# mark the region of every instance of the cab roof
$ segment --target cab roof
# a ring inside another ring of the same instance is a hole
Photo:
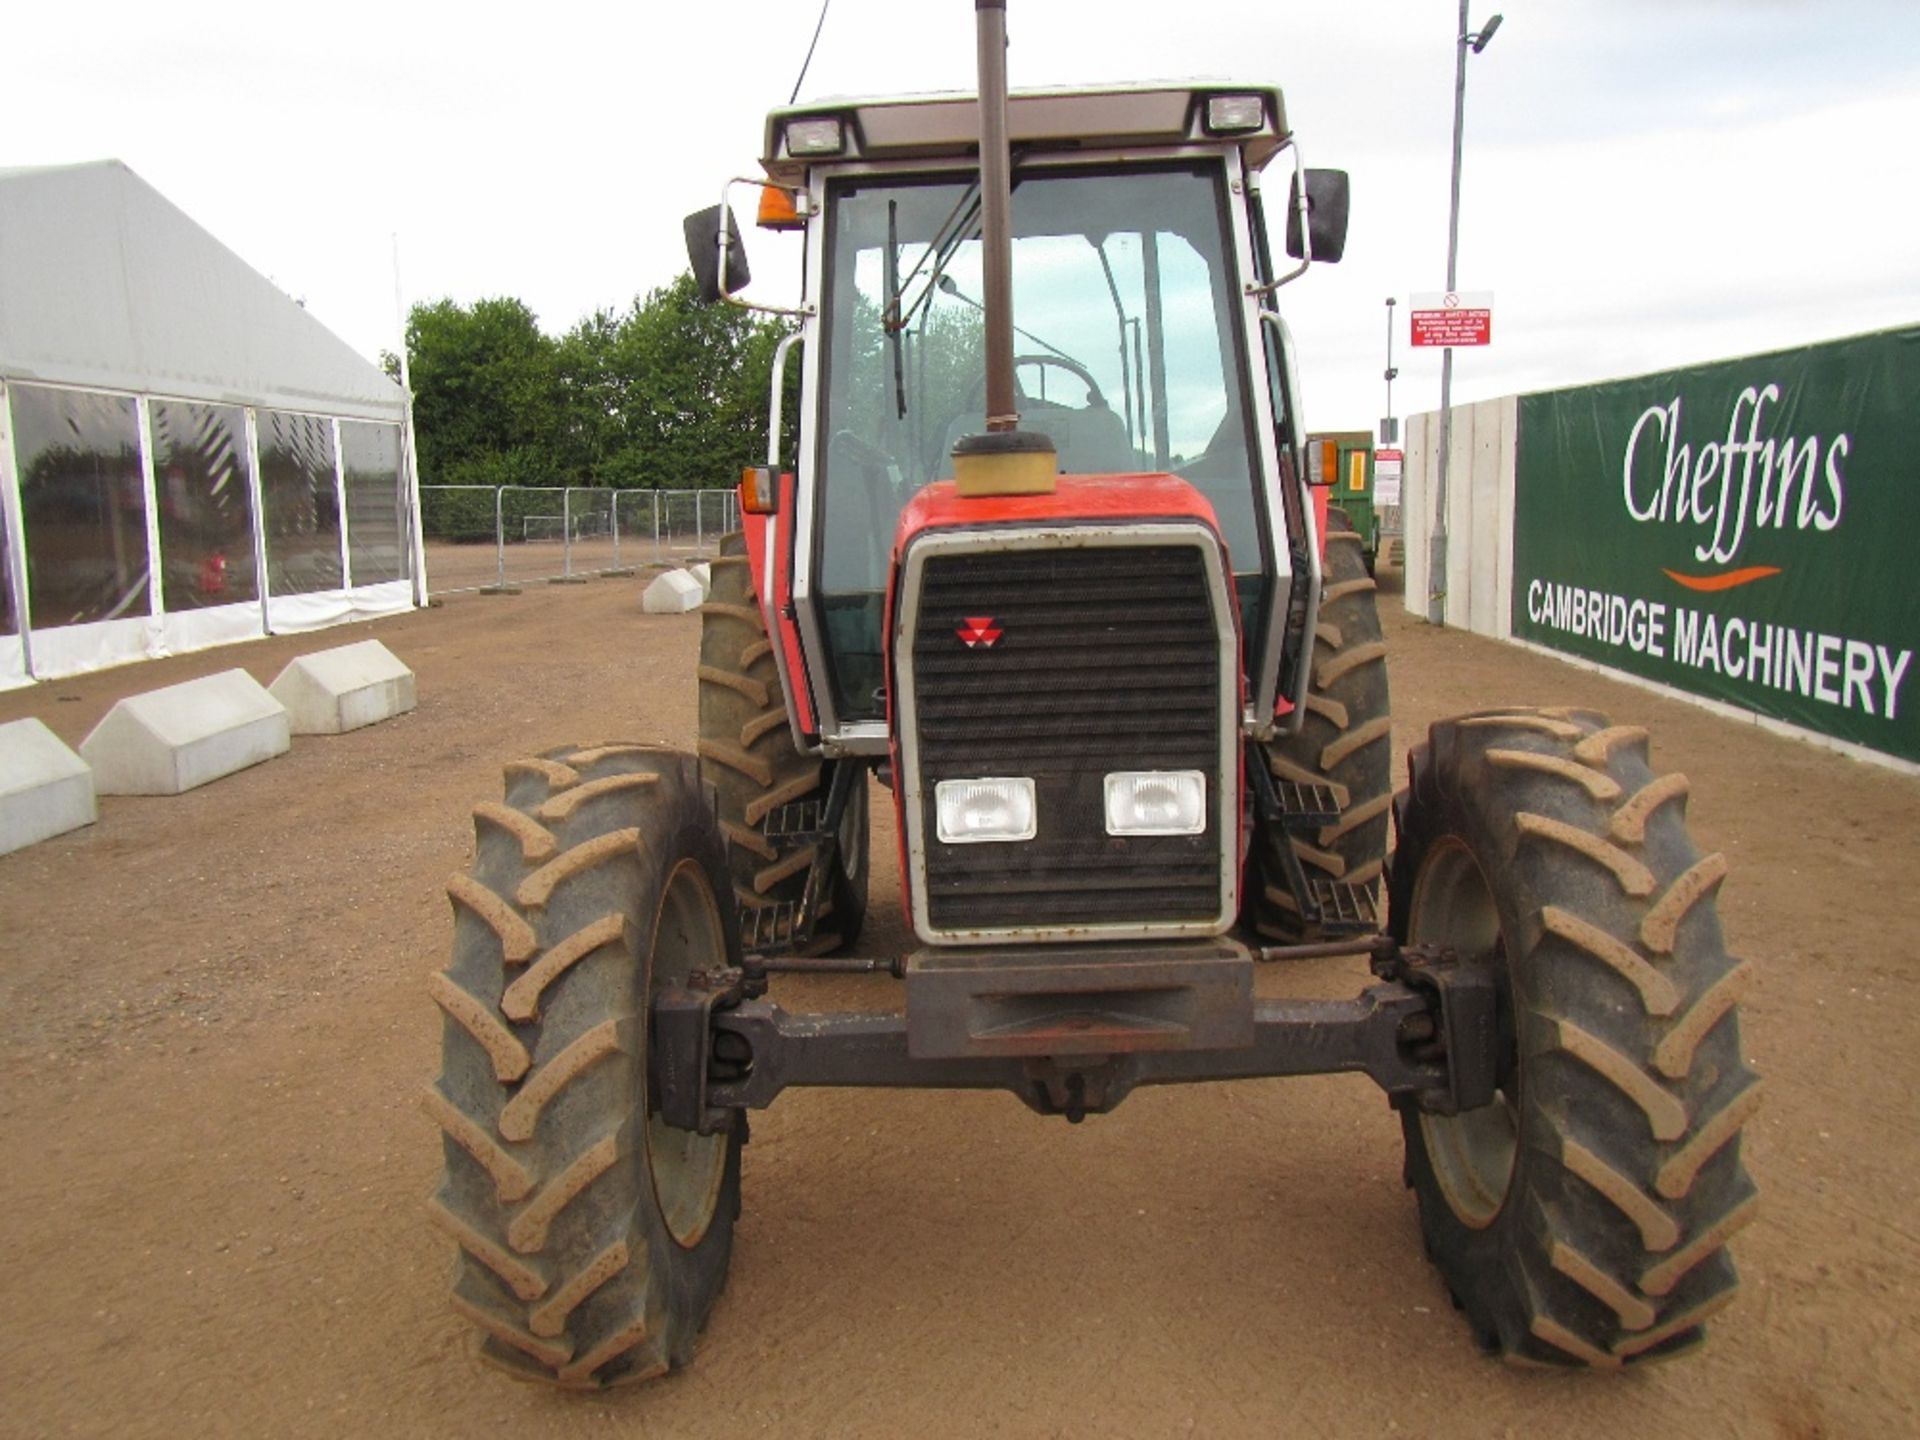
[[[1261,169],[1288,137],[1282,94],[1276,86],[1215,82],[1167,83],[1105,88],[1049,89],[1011,92],[1008,101],[1008,135],[1014,147],[1051,152],[1237,143],[1248,170]],[[979,130],[977,96],[963,91],[904,97],[826,100],[774,110],[768,115],[761,164],[775,183],[799,187],[811,165],[863,160],[938,159],[975,155]],[[838,153],[790,154],[785,133],[792,120],[835,117],[842,122],[843,144]],[[1259,96],[1262,114],[1259,127],[1226,133],[1208,131],[1206,101],[1217,96]]]

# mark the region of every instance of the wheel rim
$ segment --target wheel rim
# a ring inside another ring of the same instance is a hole
[[[1462,1223],[1477,1230],[1491,1224],[1504,1207],[1518,1157],[1518,1067],[1502,1066],[1507,1076],[1492,1103],[1457,1116],[1421,1115],[1420,1123],[1432,1169],[1450,1207]],[[1407,942],[1448,946],[1463,959],[1491,959],[1500,969],[1499,983],[1503,994],[1509,993],[1498,911],[1481,867],[1463,842],[1448,836],[1435,844],[1424,860],[1414,889]]]
[[[713,1218],[727,1162],[728,1135],[704,1136],[665,1124],[657,1111],[650,1108],[647,1123],[648,1166],[660,1213],[672,1238],[685,1249],[698,1244]],[[649,988],[650,997],[669,985],[683,983],[692,970],[720,968],[726,959],[724,932],[711,887],[699,864],[684,859],[669,876],[655,922]]]

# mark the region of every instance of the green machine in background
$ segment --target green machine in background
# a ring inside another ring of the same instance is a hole
[[[1375,454],[1371,431],[1359,431],[1312,433],[1307,438],[1312,482],[1327,487],[1329,503],[1344,511],[1361,537],[1366,570],[1373,574],[1380,548],[1381,526],[1375,499]]]

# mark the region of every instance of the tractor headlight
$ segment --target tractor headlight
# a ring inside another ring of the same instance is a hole
[[[1228,134],[1250,132],[1261,128],[1265,120],[1263,100],[1259,94],[1249,95],[1218,95],[1209,97],[1206,104],[1206,128],[1212,134]]]
[[[838,154],[843,148],[842,122],[833,116],[791,120],[784,129],[788,153],[792,156],[818,156]]]
[[[938,841],[949,844],[1023,841],[1033,839],[1036,833],[1035,785],[1031,778],[1014,777],[940,781],[935,785]]]
[[[1105,776],[1106,832],[1112,835],[1194,835],[1204,833],[1206,826],[1206,786],[1203,772],[1193,771],[1117,772]]]

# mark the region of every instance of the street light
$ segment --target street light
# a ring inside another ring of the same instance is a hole
[[[1445,624],[1447,546],[1446,509],[1451,437],[1451,401],[1452,347],[1443,347],[1440,411],[1439,465],[1434,526],[1429,539],[1428,618],[1434,624]],[[1456,68],[1453,121],[1451,191],[1446,287],[1448,294],[1456,291],[1460,187],[1466,62],[1469,49],[1475,54],[1483,52],[1502,22],[1503,16],[1495,13],[1478,33],[1469,31],[1468,0],[1460,0],[1456,45]]]
[[[1386,386],[1386,404],[1385,417],[1380,430],[1380,444],[1390,445],[1398,442],[1398,431],[1394,420],[1391,393],[1392,384],[1398,373],[1392,362],[1393,315],[1396,299],[1390,296],[1386,298],[1386,351],[1387,363],[1384,375]]]

